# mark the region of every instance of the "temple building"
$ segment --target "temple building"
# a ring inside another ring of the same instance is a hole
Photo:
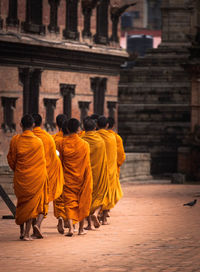
[[[88,115],[95,113],[113,116],[117,121],[118,115],[118,86],[120,66],[127,58],[127,52],[120,48],[119,42],[120,30],[119,16],[117,12],[120,7],[122,1],[96,0],[0,0],[0,105],[0,168],[8,167],[6,158],[10,141],[13,135],[21,132],[20,125],[20,118],[27,113],[38,113],[42,115],[45,129],[52,134],[56,132],[55,117],[61,113],[65,113],[68,118],[73,117],[81,120]]]
[[[189,49],[190,54],[189,58],[183,65],[184,69],[188,74],[191,81],[191,100],[190,110],[191,114],[190,131],[186,136],[183,142],[182,146],[179,147],[178,152],[178,172],[184,174],[187,179],[195,181],[200,181],[200,119],[200,1],[195,1],[194,10],[194,14],[192,22],[194,31],[191,32],[189,37],[190,37],[192,43]]]
[[[125,145],[125,150],[131,154],[150,154],[150,171],[153,176],[168,176],[174,173],[180,172],[185,173],[180,168],[179,149],[183,146],[187,137],[194,129],[195,125],[199,125],[200,108],[199,107],[200,96],[199,91],[199,29],[199,1],[163,0],[161,5],[162,23],[162,41],[158,48],[149,50],[145,56],[136,59],[132,68],[122,70],[119,87],[119,106],[118,110],[119,122],[119,133],[123,137]],[[186,153],[185,160],[190,161]],[[197,45],[192,45],[195,38]],[[199,170],[199,159],[198,164]]]

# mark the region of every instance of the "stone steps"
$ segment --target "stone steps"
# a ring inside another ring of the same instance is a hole
[[[152,156],[151,166],[153,170],[152,174],[159,174],[162,172],[176,171],[177,148],[182,145],[183,140],[190,129],[190,81],[186,73],[181,65],[185,62],[188,57],[188,53],[185,48],[168,48],[162,47],[155,50],[150,50],[146,56],[137,60],[134,67],[130,70],[125,70],[121,71],[119,87],[118,130],[124,141],[126,152],[150,152]],[[167,152],[167,156],[162,154]]]

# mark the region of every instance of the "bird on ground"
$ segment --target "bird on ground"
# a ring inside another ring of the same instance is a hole
[[[193,201],[183,204],[183,206],[194,206],[196,204],[197,200],[198,199],[194,199]]]

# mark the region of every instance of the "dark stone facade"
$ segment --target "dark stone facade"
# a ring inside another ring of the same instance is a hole
[[[162,42],[158,49],[150,50],[145,57],[136,59],[134,67],[131,69],[121,71],[121,77],[119,87],[119,107],[118,111],[119,121],[119,133],[123,136],[126,152],[149,152],[151,155],[151,175],[158,175],[169,174],[177,172],[178,153],[177,150],[183,144],[183,140],[190,130],[191,120],[191,113],[190,109],[191,97],[191,82],[190,78],[182,66],[182,64],[189,59],[189,51],[188,49],[191,44],[187,35],[191,33],[191,19],[193,15],[193,9],[189,3],[183,3],[179,1],[163,1],[162,8]]]

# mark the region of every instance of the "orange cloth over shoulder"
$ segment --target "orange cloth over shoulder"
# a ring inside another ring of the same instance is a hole
[[[56,134],[52,135],[52,136],[54,140],[56,145],[56,150],[57,148],[57,140],[58,142],[60,138],[63,138],[63,132],[61,131],[57,132]]]
[[[63,171],[61,162],[57,154],[56,153],[56,146],[54,141],[51,135],[44,130],[39,127],[35,127],[33,130],[33,133],[42,140],[44,147],[46,160],[46,164],[48,176],[49,199],[49,202],[54,200],[58,198],[62,193],[63,189],[64,181]]]
[[[123,195],[119,181],[118,177],[117,164],[117,147],[116,138],[113,134],[108,131],[104,129],[101,129],[96,132],[103,138],[104,142],[105,140],[107,159],[108,163],[109,179],[109,187],[110,203],[107,208],[108,209],[112,209],[122,196]]]
[[[87,131],[89,132],[85,132],[84,136],[81,138],[86,141],[87,141],[90,147],[90,157],[93,179],[93,189],[92,196],[91,213],[95,211],[98,207],[102,206],[102,210],[106,209],[109,203],[108,189],[109,183],[108,169],[105,143],[101,136],[94,131]]]
[[[63,197],[65,208],[66,215],[67,219],[72,219],[76,222],[79,222],[89,215],[92,197],[92,174],[90,162],[90,153],[89,144],[78,136],[79,135],[75,133],[63,137],[63,140],[60,144],[58,150],[60,153],[60,157],[62,162],[64,173],[65,182],[63,190]]]
[[[82,130],[78,132],[78,134],[81,138],[85,135],[85,131],[83,130]]]
[[[10,144],[10,148],[7,157],[8,163],[11,168],[14,172],[14,188],[15,194],[17,198],[16,217],[16,224],[20,225],[32,218],[36,218],[40,213],[46,214],[48,207],[48,202],[47,185],[48,177],[46,167],[46,163],[44,149],[42,141],[37,137],[30,130],[26,130],[21,134],[13,136]]]

